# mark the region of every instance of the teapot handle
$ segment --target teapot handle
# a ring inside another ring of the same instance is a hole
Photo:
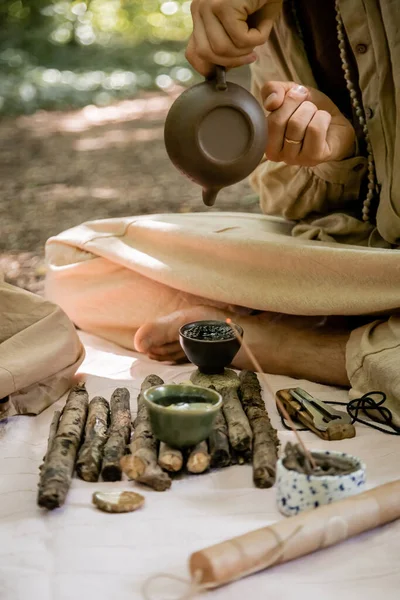
[[[209,81],[215,81],[216,85],[216,89],[219,91],[225,91],[227,88],[226,75],[226,71],[225,67],[218,65],[216,65],[213,73],[206,79]]]

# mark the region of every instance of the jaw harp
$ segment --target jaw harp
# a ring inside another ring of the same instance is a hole
[[[351,418],[347,413],[337,410],[320,400],[310,395],[304,390],[300,388],[295,388],[290,390],[290,393],[294,399],[298,401],[313,419],[314,426],[321,431],[326,431],[331,421],[342,424],[347,424],[351,423]]]
[[[285,407],[290,416],[301,423],[320,437],[327,440],[336,440],[354,437],[356,433],[354,426],[351,422],[351,417],[345,412],[337,410],[320,400],[312,396],[301,388],[291,388],[284,390],[277,391],[277,395]]]

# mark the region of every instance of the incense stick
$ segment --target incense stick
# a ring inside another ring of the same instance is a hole
[[[304,453],[309,460],[313,468],[315,469],[317,465],[309,450],[307,449],[296,428],[290,416],[278,396],[275,395],[259,363],[250,348],[236,329],[231,319],[227,317],[226,322],[231,328],[235,336],[240,343],[254,367],[256,372],[258,372],[266,389],[271,393],[272,397],[276,396],[276,401],[284,417],[287,421],[291,429],[295,435]]]

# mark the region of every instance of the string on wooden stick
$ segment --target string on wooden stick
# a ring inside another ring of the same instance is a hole
[[[152,576],[146,580],[142,588],[142,592],[144,600],[157,600],[151,590],[151,585],[158,580],[167,580],[183,584],[186,588],[181,595],[169,599],[172,600],[192,600],[197,596],[208,590],[218,587],[213,582],[205,583],[201,583],[203,575],[202,571],[198,570],[193,574],[192,579],[188,579],[170,574],[164,573],[159,573]],[[261,563],[264,570],[276,564],[283,557],[287,543],[297,536],[303,529],[303,525],[299,524],[285,539],[281,538],[277,532],[272,530],[272,532],[276,538],[276,545],[266,553]],[[257,565],[237,574],[237,577],[233,577],[228,581],[232,582],[252,574],[260,570],[260,562]],[[234,544],[234,539],[229,541]],[[243,547],[240,551],[244,552]]]

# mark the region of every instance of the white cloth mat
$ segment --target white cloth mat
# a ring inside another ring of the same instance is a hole
[[[186,476],[174,481],[171,490],[161,493],[127,482],[89,484],[74,478],[65,506],[52,512],[43,511],[36,506],[38,469],[46,448],[49,427],[54,410],[64,405],[64,398],[37,417],[14,417],[0,424],[0,600],[142,600],[141,586],[147,578],[161,571],[184,577],[188,577],[187,562],[190,553],[223,540],[272,523],[282,518],[275,508],[275,489],[259,490],[253,486],[251,466],[237,466],[199,476]],[[209,600],[260,600],[266,598],[273,600],[375,600],[379,597],[392,600],[400,598],[400,520],[328,549],[252,576],[207,594]],[[136,398],[142,381],[149,373],[156,373],[167,382],[188,380],[193,365],[170,366],[154,362],[87,334],[80,333],[88,354],[79,372],[86,374],[89,396],[102,395],[109,400],[115,387],[125,386],[130,390],[132,413],[136,411]],[[368,488],[400,478],[400,439],[357,424],[357,437],[339,442],[324,442],[309,432],[302,434],[310,448],[340,449],[361,457],[366,462]],[[139,490],[146,498],[145,506],[138,512],[123,514],[105,514],[91,504],[92,492],[99,490]],[[272,396],[264,390],[264,398],[283,445],[293,436],[282,427]],[[345,401],[347,396],[344,391],[308,383],[306,389],[324,399]],[[183,591],[179,584],[156,585],[155,600],[168,600]],[[291,386],[293,382],[288,377],[267,376],[274,390]]]

